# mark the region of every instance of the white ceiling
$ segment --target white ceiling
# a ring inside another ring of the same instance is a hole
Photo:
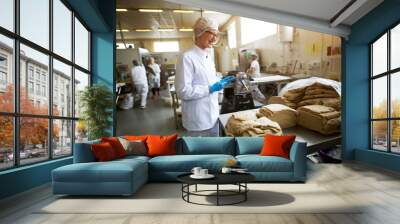
[[[331,18],[351,0],[288,0],[252,0],[250,1],[246,1],[245,5],[246,4],[258,7],[267,8],[299,15],[312,17],[313,18],[328,20]],[[226,0],[230,2],[243,3],[243,0]]]
[[[242,16],[290,26],[293,26],[319,32],[337,35],[347,37],[350,33],[350,26],[382,2],[384,0],[294,0],[250,0],[248,1],[240,0],[165,0],[168,1],[195,7],[201,7],[234,15]],[[330,20],[343,8],[350,2],[354,4],[343,13],[343,17],[337,25],[331,24]]]
[[[117,8],[124,8],[131,9],[126,12],[117,12],[117,29],[127,29],[130,31],[123,33],[125,39],[137,39],[180,38],[191,37],[193,32],[181,32],[177,31],[173,32],[157,32],[158,28],[173,28],[177,29],[182,28],[192,28],[195,22],[201,15],[201,9],[196,7],[184,6],[180,4],[171,3],[161,0],[154,0],[150,1],[142,0],[117,0]],[[207,13],[206,16],[215,19],[222,26],[232,16],[222,13]],[[146,13],[137,11],[138,8],[163,9],[164,11],[160,13]],[[178,13],[173,13],[172,9],[188,9],[195,10],[195,12],[190,14]],[[153,32],[137,32],[132,30],[138,29],[142,29],[144,28],[149,28],[153,30]],[[121,33],[117,33],[117,39],[121,39]]]
[[[192,32],[158,32],[157,28],[188,28],[192,27],[197,18],[201,17],[201,10],[211,10],[221,12],[216,14],[207,14],[206,17],[211,17],[216,20],[222,25],[227,22],[231,15],[247,17],[284,25],[292,26],[318,32],[326,33],[346,37],[351,33],[350,26],[382,2],[384,0],[253,0],[249,1],[239,0],[151,0],[117,0],[117,8],[126,8],[131,9],[127,12],[117,12],[117,29],[121,28],[131,30],[123,33],[125,39],[183,38],[192,36]],[[354,4],[342,14],[342,18],[334,23],[330,22],[349,2]],[[151,8],[164,9],[165,11],[161,13],[145,13],[136,11],[139,8]],[[187,9],[198,10],[192,14],[173,13],[172,9]],[[151,28],[154,32],[137,32],[132,30],[143,28]],[[117,39],[121,39],[121,33],[117,33]]]

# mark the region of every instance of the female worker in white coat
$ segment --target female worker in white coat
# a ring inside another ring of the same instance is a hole
[[[182,57],[178,60],[176,77],[175,78],[175,86],[178,97],[182,100],[182,122],[183,126],[188,132],[188,136],[219,136],[219,125],[217,121],[219,116],[218,93],[226,85],[234,79],[232,76],[221,80],[217,77],[215,66],[210,54],[212,46],[216,41],[218,33],[218,24],[207,18],[202,17],[197,20],[194,27],[195,43],[194,47],[183,53]]]
[[[152,56],[148,65],[152,70],[154,74],[152,74],[151,81],[150,79],[152,89],[153,97],[153,99],[156,95],[159,96],[160,94],[160,74],[161,72],[160,67],[156,62],[155,64],[155,60]]]
[[[148,82],[146,74],[145,68],[139,64],[137,60],[133,60],[133,67],[131,73],[132,77],[132,81],[135,87],[138,94],[140,95],[141,99],[140,108],[143,109],[146,107],[148,90]]]

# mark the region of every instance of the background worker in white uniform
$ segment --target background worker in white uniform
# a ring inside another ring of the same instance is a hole
[[[140,95],[141,99],[140,108],[144,109],[146,107],[148,90],[148,82],[146,74],[145,68],[138,63],[137,60],[133,60],[133,67],[131,71],[132,79],[132,81],[135,87],[138,94]]]
[[[258,56],[257,55],[253,53],[251,56],[252,60],[250,66],[248,70],[248,75],[249,73],[251,77],[255,78],[260,77],[260,67],[259,63],[257,59],[258,59]]]
[[[216,42],[218,33],[218,25],[215,21],[202,17],[197,20],[194,26],[195,43],[194,47],[183,53],[182,57],[178,60],[176,77],[175,78],[175,86],[178,97],[182,100],[182,122],[183,126],[188,132],[188,136],[219,136],[219,128],[218,119],[219,113],[218,94],[224,87],[236,78],[230,76],[220,80],[217,76],[214,62],[212,60],[211,55],[212,45]]]
[[[258,60],[257,61],[258,57],[257,54],[253,53],[251,56],[252,60],[249,68],[247,71],[248,74],[253,78],[259,78],[260,76],[260,66]],[[250,87],[253,99],[254,99],[264,104],[266,103],[266,99],[264,95],[260,90],[258,86],[259,85],[253,85]]]
[[[153,72],[150,78],[151,87],[153,95],[154,98],[157,94],[159,97],[160,85],[160,75],[161,71],[160,67],[156,62],[155,64],[155,59],[152,57],[150,57],[150,60],[148,65],[152,70]]]

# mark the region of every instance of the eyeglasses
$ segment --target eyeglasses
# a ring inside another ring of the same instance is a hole
[[[209,30],[205,31],[214,37],[217,38],[219,35],[219,33],[215,33],[211,31],[207,31]]]

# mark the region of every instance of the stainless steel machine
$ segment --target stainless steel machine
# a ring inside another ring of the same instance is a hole
[[[228,73],[228,75],[232,75],[236,77],[236,81],[232,84],[225,88],[224,89],[224,95],[221,108],[221,114],[251,109],[254,109],[255,107],[251,92],[250,85],[250,78],[246,73],[242,72],[233,71]]]

